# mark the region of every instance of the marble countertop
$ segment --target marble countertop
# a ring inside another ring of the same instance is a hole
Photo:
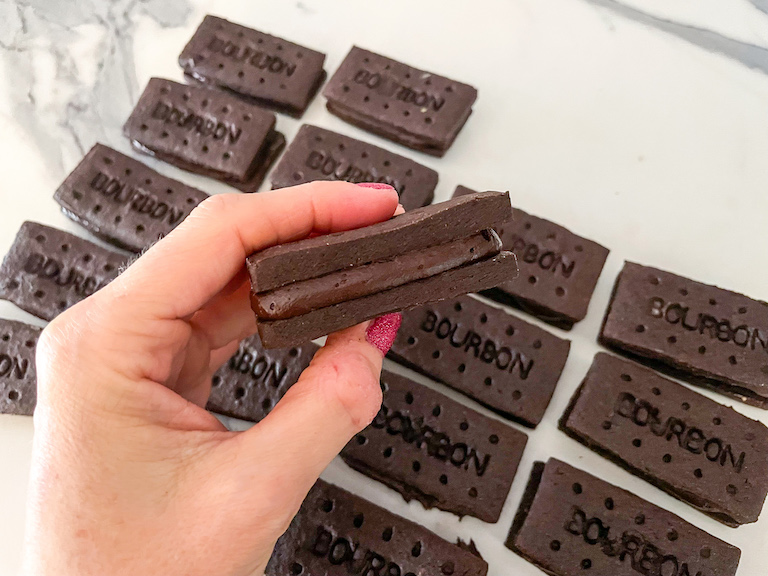
[[[570,357],[544,421],[533,433],[499,523],[492,525],[403,502],[398,494],[334,461],[323,476],[449,538],[473,538],[490,565],[489,576],[535,576],[542,573],[502,546],[534,460],[555,456],[589,470],[669,510],[744,550],[738,576],[764,575],[768,546],[768,511],[757,524],[730,530],[571,441],[556,429],[556,421],[598,349],[595,339],[614,279],[626,258],[768,300],[768,248],[763,237],[768,223],[768,0],[478,0],[470,4],[449,0],[362,2],[354,0],[231,0],[223,3],[210,0],[0,0],[0,254],[8,249],[22,220],[31,219],[86,235],[60,213],[52,192],[96,141],[130,152],[120,129],[150,76],[182,79],[176,57],[206,12],[294,40],[327,53],[327,70],[334,71],[353,43],[474,85],[480,92],[473,114],[451,150],[441,160],[410,151],[354,128],[328,113],[318,96],[300,122],[281,115],[277,124],[290,140],[302,122],[317,124],[410,156],[440,172],[436,200],[446,200],[459,183],[478,189],[508,189],[518,207],[564,225],[612,249],[587,316],[567,337],[574,340]],[[17,574],[24,522],[24,503],[33,429],[30,418],[0,416],[0,576]],[[214,193],[227,187],[154,162],[159,171]],[[40,323],[6,302],[0,302],[0,316]],[[736,403],[735,409],[768,425],[768,412]]]

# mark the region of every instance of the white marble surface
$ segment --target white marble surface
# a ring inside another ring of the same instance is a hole
[[[490,564],[490,575],[536,576],[540,572],[502,546],[533,461],[556,455],[631,490],[743,549],[739,576],[763,576],[768,555],[768,513],[757,523],[734,530],[720,525],[574,443],[556,430],[556,420],[598,349],[595,339],[613,280],[625,258],[651,264],[768,300],[768,248],[763,237],[768,219],[768,0],[574,0],[476,0],[470,4],[453,0],[363,2],[348,0],[255,1],[167,0],[0,0],[0,252],[6,252],[21,222],[30,218],[85,235],[61,215],[51,197],[56,187],[96,140],[128,152],[120,127],[150,75],[182,79],[175,58],[205,13],[213,13],[326,51],[331,73],[353,43],[475,85],[480,90],[475,112],[449,153],[441,160],[407,151],[348,125],[327,113],[319,97],[302,119],[411,155],[440,172],[437,200],[446,199],[458,182],[477,188],[509,189],[519,207],[571,227],[613,249],[586,319],[568,335],[574,341],[571,356],[544,422],[534,431],[500,522],[494,526],[405,503],[397,494],[334,461],[323,476],[450,538],[473,538]],[[33,428],[30,418],[2,417],[0,421],[0,576],[17,574],[24,521],[23,510]],[[161,171],[215,193],[226,188],[160,164]],[[738,404],[735,409],[768,424],[768,412]],[[8,303],[0,303],[0,315],[34,321]],[[281,115],[278,125],[291,139],[300,123]]]

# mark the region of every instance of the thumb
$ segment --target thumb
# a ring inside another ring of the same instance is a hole
[[[381,406],[382,394],[379,382],[383,356],[393,342],[401,321],[400,314],[392,314],[330,335],[325,346],[318,351],[310,365],[265,419],[239,437],[238,459],[251,480],[275,488],[267,491],[273,498],[272,506],[286,525],[295,514],[307,493],[323,470],[353,436],[370,424]]]

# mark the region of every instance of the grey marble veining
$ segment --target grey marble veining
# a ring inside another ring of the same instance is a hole
[[[655,16],[613,0],[585,0],[594,5],[607,8],[629,19],[655,28],[684,40],[709,51],[721,54],[763,73],[768,74],[768,49],[760,46],[739,41],[710,30],[683,24]],[[751,0],[752,4],[759,10],[768,14],[768,0]]]
[[[750,1],[755,7],[757,9],[767,14],[768,14],[768,0],[750,0]]]
[[[136,19],[141,16],[149,16],[162,28],[182,26],[187,20],[192,10],[187,0],[126,0],[65,2],[46,0],[0,0],[0,55],[4,62],[5,77],[0,79],[10,93],[11,114],[35,142],[50,165],[59,169],[63,166],[62,149],[72,146],[83,155],[94,141],[106,139],[105,127],[120,126],[129,113],[140,89],[135,76],[133,34]],[[82,29],[90,27],[90,45],[82,46]]]

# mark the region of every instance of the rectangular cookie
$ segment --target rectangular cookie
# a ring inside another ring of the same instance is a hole
[[[293,282],[314,278],[337,271],[343,262],[351,267],[357,267],[369,262],[391,259],[406,252],[412,252],[465,237],[482,230],[492,228],[511,211],[508,194],[496,192],[484,192],[479,194],[436,204],[407,212],[375,225],[339,233],[328,234],[300,241],[275,246],[249,256],[247,263],[253,289],[257,292],[269,291]]]
[[[196,81],[223,89],[254,103],[298,117],[302,115],[324,81],[326,74],[323,68],[325,55],[319,52],[274,36],[207,14],[179,57],[179,63],[188,77]]]
[[[137,161],[113,149],[101,144],[96,144],[60,186],[54,196],[66,215],[103,240],[125,250],[140,252],[167,234],[181,222],[208,194],[178,181],[166,177]]]
[[[490,523],[497,522],[514,478],[527,441],[527,435],[497,420],[490,418],[408,378],[383,370],[381,378],[383,401],[380,411],[369,426],[350,441],[340,455],[348,465],[400,492],[406,500],[416,499],[427,508],[436,507],[462,516],[469,515]]]
[[[664,271],[627,261],[616,282],[599,337],[600,343],[677,377],[763,409],[768,409],[768,303],[750,298],[741,294],[698,282]]]
[[[271,176],[272,188],[277,189],[317,180],[341,180],[354,183],[367,182],[378,182],[390,185],[398,191],[400,202],[407,211],[432,203],[438,179],[437,172],[410,159],[365,142],[312,125],[303,125],[289,146]]]
[[[211,392],[206,409],[213,412],[257,423],[266,416],[290,387],[295,384],[301,374],[308,366],[319,346],[309,342],[292,348],[267,350],[262,346],[258,335],[254,335],[241,342],[238,351],[213,375]]]
[[[740,558],[741,550],[699,529],[678,516],[611,484],[556,459],[551,459],[546,463],[536,463],[528,486],[506,542],[507,547],[552,576],[582,576],[586,574],[620,576],[735,576]]]
[[[392,513],[334,485],[318,480],[307,496],[298,513],[283,536],[279,539],[265,572],[266,576],[287,576],[291,575],[322,576],[358,575],[363,576],[486,576],[488,564],[465,545],[452,544],[425,528]]]
[[[206,87],[185,85],[159,78],[152,77],[122,131],[136,149],[184,169],[220,180],[245,192],[255,192],[272,164],[286,143],[283,135],[275,130],[275,115],[224,92]]]
[[[257,317],[260,337],[266,348],[291,346],[381,315],[414,307],[429,302],[491,287],[514,273],[516,266],[513,254],[501,251],[501,242],[491,227],[509,213],[507,193],[481,193],[414,210],[380,223],[356,230],[321,236],[273,247],[249,256],[247,265],[251,280],[251,305]]]
[[[573,233],[566,228],[513,207],[513,217],[497,230],[505,249],[514,253],[517,257],[521,275],[483,293],[488,297],[508,305],[514,306],[554,326],[567,330],[586,316],[589,303],[609,252],[607,248]],[[454,197],[474,193],[471,189],[459,185],[454,192]]]
[[[418,69],[386,57],[354,46],[324,89],[328,110],[350,123],[413,149],[441,157],[449,148],[471,113],[473,104],[477,97],[477,90],[471,86]]]
[[[266,347],[286,347],[308,339],[314,339],[382,315],[409,309],[427,302],[455,296],[482,289],[497,283],[500,277],[508,276],[516,268],[515,258],[508,253],[503,252],[491,258],[471,265],[455,268],[437,275],[405,284],[377,293],[322,308],[292,318],[273,320],[258,320],[259,334]],[[257,307],[252,296],[252,307]]]
[[[501,249],[501,241],[491,231],[484,232],[419,251],[407,252],[388,260],[368,263],[327,275],[297,282],[275,290],[256,294],[253,299],[254,309],[260,319],[267,320],[284,319],[370,295],[374,292],[380,293],[419,281],[423,281],[442,274],[451,274],[470,267],[474,270],[482,269],[471,265],[498,255]]]
[[[92,294],[115,278],[127,257],[66,232],[33,222],[24,222],[0,268],[0,298],[11,301],[20,308],[42,319],[50,321],[58,314]]]
[[[499,309],[469,296],[462,297],[426,305],[404,313],[402,324],[389,354],[395,360],[465,394],[491,409],[526,426],[535,427],[541,420],[552,396],[569,354],[570,342],[523,321]]]
[[[764,425],[633,362],[600,352],[560,421],[560,429],[581,443],[686,503],[732,527],[757,521],[768,491],[768,429]]]
[[[35,407],[37,395],[36,390],[35,348],[42,329],[22,322],[5,319],[0,319],[0,414],[10,414],[32,416]]]

